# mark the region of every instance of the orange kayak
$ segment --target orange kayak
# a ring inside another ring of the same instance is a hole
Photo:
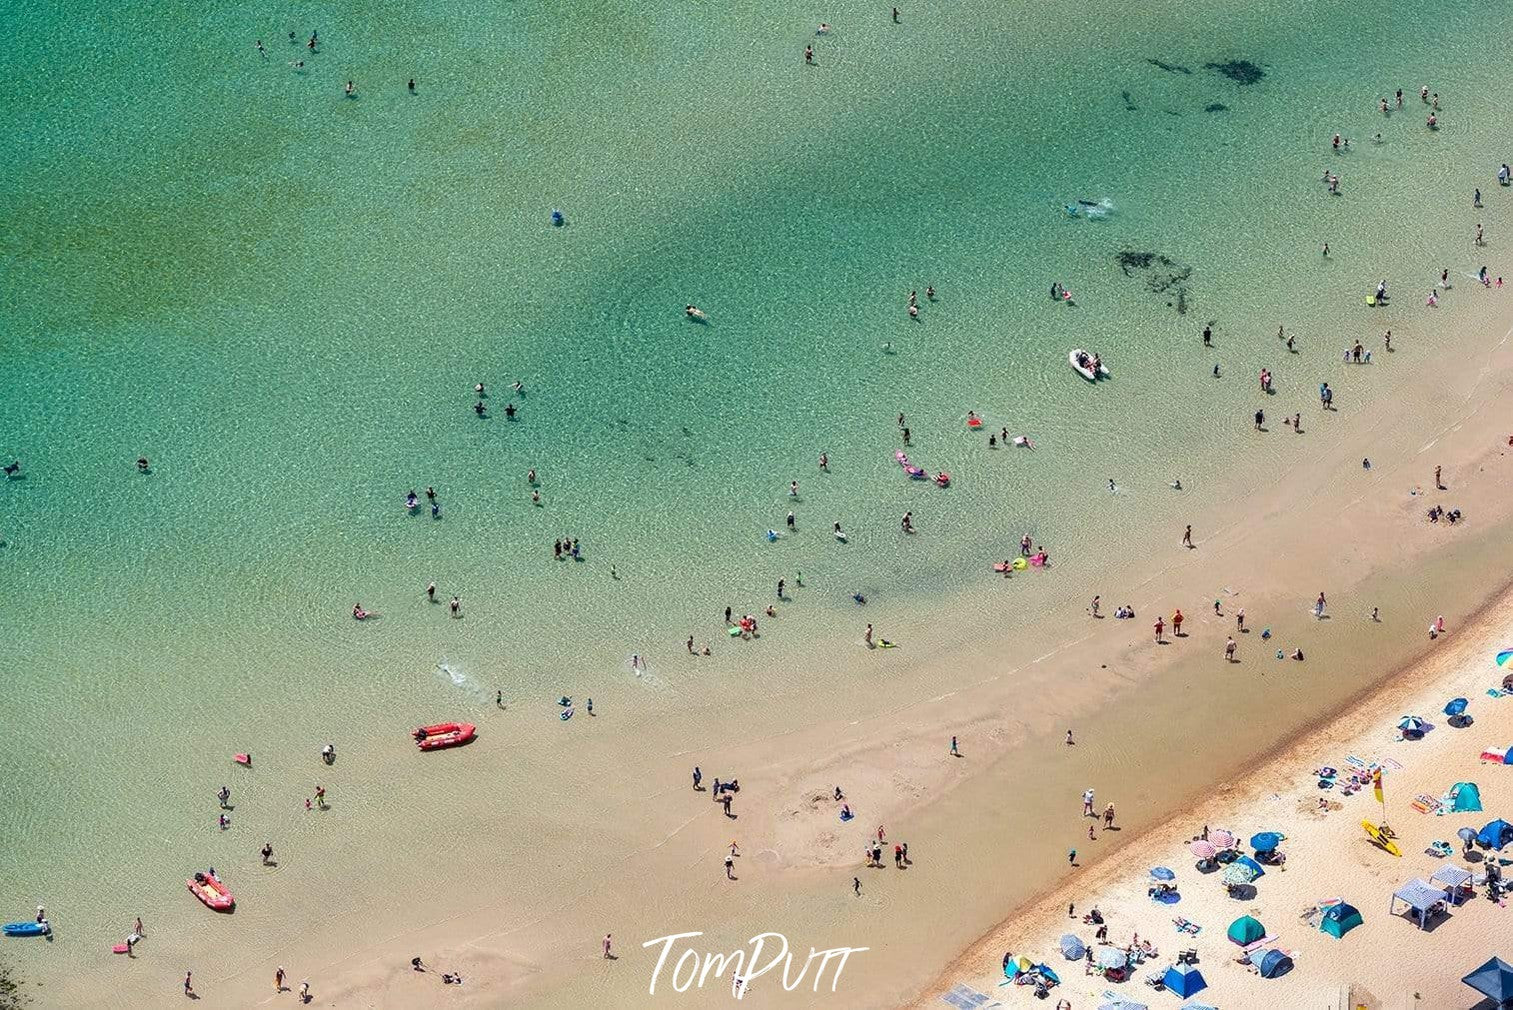
[[[473,739],[477,730],[473,724],[463,723],[444,723],[417,728],[412,735],[420,749],[426,751],[441,749],[465,744]]]
[[[214,875],[198,872],[187,881],[188,889],[209,908],[219,911],[228,911],[236,905],[234,897],[227,887]]]

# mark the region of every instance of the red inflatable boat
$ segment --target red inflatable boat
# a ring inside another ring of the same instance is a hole
[[[473,740],[477,728],[473,724],[461,723],[445,723],[417,728],[412,735],[421,751],[428,751],[461,745]]]
[[[198,872],[187,881],[188,889],[209,908],[219,911],[228,911],[236,905],[234,897],[227,887],[214,875]]]

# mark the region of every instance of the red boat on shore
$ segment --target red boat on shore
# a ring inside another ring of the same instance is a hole
[[[213,874],[197,872],[187,882],[188,889],[209,908],[218,911],[229,911],[235,906],[235,898],[227,887]]]
[[[452,722],[439,724],[417,728],[412,735],[421,751],[436,750],[466,744],[474,738],[477,729],[473,724]]]

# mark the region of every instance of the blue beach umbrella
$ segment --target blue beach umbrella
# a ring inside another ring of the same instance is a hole
[[[1157,880],[1166,881],[1172,881],[1175,877],[1175,873],[1170,869],[1163,866],[1159,866],[1152,868],[1149,872],[1151,877]]]
[[[1403,716],[1397,725],[1398,729],[1405,732],[1411,732],[1422,733],[1427,724],[1422,718],[1414,715]]]
[[[1462,715],[1465,711],[1468,705],[1468,700],[1462,697],[1458,697],[1447,703],[1443,710],[1444,714],[1448,716],[1454,717]]]
[[[1284,836],[1276,832],[1261,832],[1251,837],[1250,844],[1257,852],[1267,852],[1274,851]]]

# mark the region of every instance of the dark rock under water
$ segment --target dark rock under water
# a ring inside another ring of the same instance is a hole
[[[1249,61],[1242,60],[1220,63],[1210,62],[1204,64],[1204,68],[1218,73],[1239,84],[1248,85],[1257,83],[1266,76],[1265,71],[1259,66]]]

